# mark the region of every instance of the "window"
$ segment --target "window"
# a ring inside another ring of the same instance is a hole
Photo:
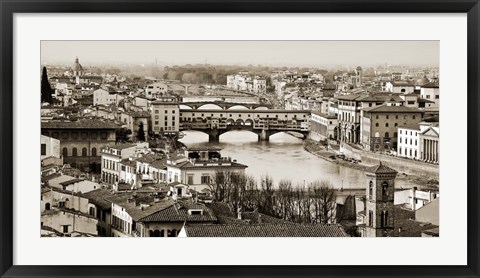
[[[85,156],[83,157],[87,156],[87,148],[85,147],[83,148],[82,149],[82,156]]]
[[[398,119],[398,115],[395,115],[395,119]]]
[[[416,117],[417,116],[413,115],[413,119],[416,119]]]
[[[72,156],[75,156],[73,157],[77,156],[77,148],[74,147],[72,150]]]
[[[69,225],[62,225],[63,227],[63,233],[68,233],[68,229],[69,231],[68,226]]]
[[[372,103],[369,103],[369,107],[372,107]]]
[[[45,206],[45,210],[50,210],[50,203],[46,203]]]
[[[369,226],[372,227],[373,225],[373,211],[371,210],[369,210],[368,221]]]
[[[201,183],[204,184],[209,184],[210,180],[210,176],[206,175],[202,175],[201,178]]]
[[[382,198],[386,199],[388,196],[388,182],[384,181],[382,184]]]
[[[389,115],[386,115],[386,119],[389,119]]]
[[[97,150],[94,146],[94,148],[92,148],[91,152],[91,156],[94,157],[98,156],[97,155]]]
[[[373,193],[373,183],[371,180],[369,183],[369,199],[372,199]]]
[[[389,138],[389,132],[385,132],[385,136],[383,137],[388,138]]]
[[[381,214],[381,227],[387,227],[388,225],[388,211],[382,211]]]
[[[379,123],[378,122],[374,125],[377,127],[379,127]]]
[[[385,123],[385,127],[389,127],[389,123]]]
[[[169,119],[168,118],[168,116],[165,116],[165,120]]]
[[[394,126],[397,127],[398,125],[398,123],[395,123]]]
[[[426,95],[426,98],[429,99],[430,99],[430,95]]]
[[[41,155],[46,155],[46,144],[41,144]]]
[[[89,215],[94,216],[95,216],[95,208],[94,207],[90,207],[89,210]]]
[[[72,138],[74,139],[78,139],[78,132],[72,132]]]
[[[187,176],[187,184],[189,185],[193,185],[193,174],[191,174]]]
[[[439,99],[439,95],[437,95],[436,94],[435,99]]]
[[[155,114],[159,114],[159,110],[155,110]]]
[[[398,137],[398,133],[396,132],[395,131],[393,137],[396,138]]]
[[[165,110],[165,114],[168,114],[168,110]]]
[[[380,116],[376,115],[376,119],[379,119],[379,117]]]

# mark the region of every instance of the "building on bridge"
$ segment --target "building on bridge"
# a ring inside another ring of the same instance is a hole
[[[166,96],[159,98],[151,103],[152,111],[151,117],[152,125],[152,130],[154,134],[175,134],[179,132],[180,119],[179,104],[177,98],[172,96]]]
[[[309,132],[310,124],[310,111],[298,110],[270,110],[266,109],[262,110],[250,109],[229,109],[225,110],[209,109],[182,109],[180,112],[181,121],[180,130],[194,130],[201,131],[209,135],[209,141],[218,141],[221,134],[234,130],[245,130],[253,132],[257,134],[260,140],[268,141],[270,136],[279,132],[294,132],[302,134],[305,139]]]

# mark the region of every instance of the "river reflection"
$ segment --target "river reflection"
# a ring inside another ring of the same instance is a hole
[[[253,176],[259,180],[265,175],[270,175],[274,180],[275,186],[281,179],[287,179],[291,180],[293,185],[307,185],[312,182],[318,180],[325,180],[330,181],[335,188],[365,188],[366,180],[365,175],[363,171],[331,163],[313,155],[303,149],[302,140],[285,133],[279,133],[271,136],[269,142],[258,142],[257,135],[247,131],[231,131],[222,135],[219,143],[212,143],[208,142],[208,135],[201,132],[191,131],[184,131],[184,136],[180,141],[189,146],[216,146],[222,148],[222,156],[228,156],[240,163],[248,165],[246,173]],[[405,187],[412,187],[406,181],[397,179],[396,184],[396,188]]]

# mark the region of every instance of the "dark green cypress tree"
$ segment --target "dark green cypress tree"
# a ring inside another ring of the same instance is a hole
[[[43,103],[45,102],[52,103],[52,89],[48,79],[47,70],[45,66],[43,68],[41,83],[41,102]]]

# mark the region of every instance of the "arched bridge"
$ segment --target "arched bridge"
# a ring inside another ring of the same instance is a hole
[[[253,132],[257,134],[259,139],[268,141],[270,136],[279,132],[294,132],[302,134],[305,139],[308,135],[309,127],[310,111],[304,110],[266,110],[244,109],[229,109],[225,110],[211,109],[180,109],[180,131],[191,130],[201,131],[208,134],[210,141],[218,141],[221,134],[225,133],[232,130],[245,130]]]
[[[218,110],[237,109],[243,109],[247,110],[258,109],[262,109],[266,110],[271,108],[271,105],[266,104],[252,103],[240,103],[226,102],[212,101],[208,102],[206,101],[204,102],[183,102],[180,104],[180,108],[185,110],[189,109],[196,110],[209,109],[213,110],[218,109]]]

